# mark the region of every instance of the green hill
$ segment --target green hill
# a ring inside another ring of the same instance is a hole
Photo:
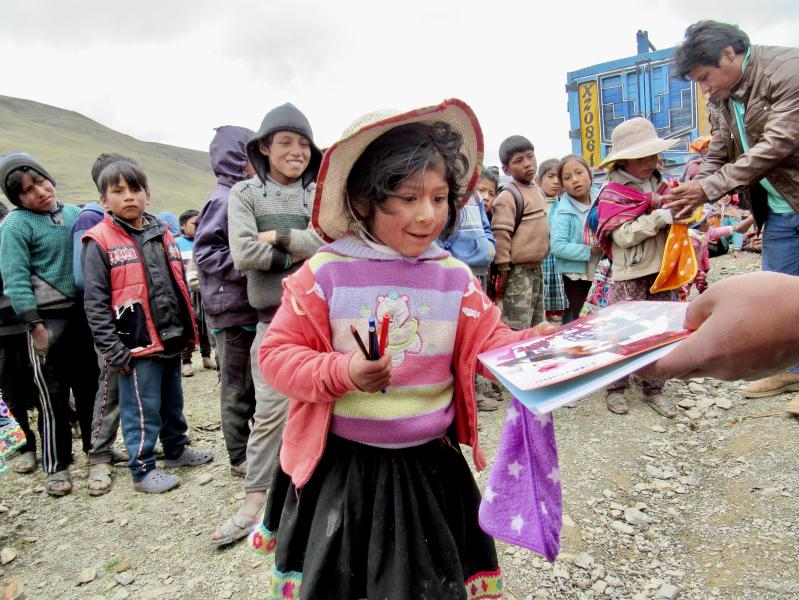
[[[0,155],[13,151],[29,152],[43,163],[56,180],[59,199],[69,203],[81,203],[94,200],[99,196],[90,176],[90,169],[97,156],[104,152],[115,152],[130,156],[140,163],[148,176],[151,192],[150,212],[168,210],[178,214],[188,208],[201,209],[216,180],[211,169],[208,153],[158,143],[144,142],[106,127],[78,113],[31,101],[0,95]]]

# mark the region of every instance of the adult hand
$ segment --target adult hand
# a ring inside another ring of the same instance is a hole
[[[691,303],[686,314],[685,327],[695,331],[664,357],[638,372],[641,377],[663,379],[674,378],[711,377],[724,380],[755,379],[771,374],[799,362],[799,277],[770,272],[756,272],[726,279],[716,283]]]
[[[691,216],[695,208],[705,203],[708,199],[698,180],[694,180],[679,185],[671,190],[667,198],[668,202],[664,207],[669,208],[676,219],[684,219]]]
[[[49,349],[50,340],[48,331],[42,322],[36,324],[31,333],[32,340],[34,349],[40,357],[45,357]]]
[[[508,283],[510,271],[499,271],[496,278],[495,289],[495,300],[502,300],[504,296],[504,293]]]
[[[390,352],[386,351],[384,355],[378,360],[367,360],[360,351],[354,351],[351,356],[348,368],[350,377],[355,385],[361,390],[367,392],[376,392],[382,389],[389,387],[391,380],[391,375],[392,365]]]

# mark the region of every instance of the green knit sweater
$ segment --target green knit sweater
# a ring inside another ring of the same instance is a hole
[[[54,213],[39,213],[20,208],[13,210],[3,222],[0,231],[0,265],[5,295],[10,299],[14,311],[27,322],[40,320],[38,309],[53,309],[71,306],[79,292],[74,280],[72,261],[72,241],[71,230],[80,210],[77,206],[59,205],[61,209]]]

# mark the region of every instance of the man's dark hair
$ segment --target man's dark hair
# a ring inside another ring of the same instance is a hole
[[[149,189],[146,175],[139,165],[124,160],[120,160],[110,164],[103,169],[100,174],[97,186],[101,194],[104,196],[109,187],[117,183],[120,178],[124,180],[132,191],[137,192],[143,189],[149,196]]]
[[[544,161],[539,165],[537,173],[537,179],[541,180],[548,171],[552,170],[557,172],[561,161],[553,158],[554,159],[548,159]]]
[[[519,135],[515,135],[507,138],[502,142],[499,148],[499,155],[500,161],[503,167],[508,167],[510,161],[515,153],[522,152],[534,151],[534,145],[526,138]]]
[[[402,125],[388,131],[370,143],[354,164],[347,179],[347,192],[353,207],[360,207],[363,220],[368,224],[372,223],[376,210],[383,210],[383,203],[405,179],[438,165],[443,166],[449,190],[447,201],[449,212],[448,223],[444,233],[445,237],[451,234],[455,226],[459,202],[466,190],[460,188],[459,182],[465,177],[469,164],[467,157],[461,150],[464,138],[446,122],[414,123]]]
[[[182,213],[179,217],[179,223],[181,227],[185,225],[190,219],[199,215],[199,211],[192,209],[188,209]]]
[[[99,178],[104,168],[113,163],[119,161],[125,161],[135,165],[139,164],[133,159],[127,156],[116,153],[101,153],[96,159],[91,169],[91,176],[98,190],[102,193],[99,183]]]
[[[704,20],[691,25],[686,30],[683,43],[678,46],[674,54],[675,69],[680,78],[687,80],[691,70],[698,66],[706,65],[716,67],[720,67],[720,57],[725,47],[732,47],[736,54],[744,54],[750,45],[749,36],[737,26],[710,20]]]

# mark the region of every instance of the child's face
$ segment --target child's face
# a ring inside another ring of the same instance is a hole
[[[294,132],[282,131],[274,134],[269,146],[264,145],[263,141],[259,141],[259,151],[268,158],[270,176],[282,185],[288,185],[296,182],[301,176],[310,162],[311,150],[310,141],[305,137]]]
[[[373,221],[369,227],[370,233],[381,242],[403,255],[412,257],[419,256],[431,244],[438,239],[447,221],[449,211],[448,204],[449,187],[445,178],[443,165],[432,165],[424,171],[412,175],[402,182],[375,212]]]
[[[515,152],[511,157],[507,166],[503,166],[503,170],[506,175],[510,175],[517,181],[527,184],[531,183],[535,178],[537,167],[537,161],[533,150]]]
[[[563,167],[561,174],[564,190],[574,199],[582,199],[588,196],[590,188],[591,180],[590,176],[585,167],[579,162],[575,160],[569,160]]]
[[[554,169],[549,169],[542,176],[539,184],[546,197],[553,198],[559,196],[561,192],[557,171]]]
[[[57,196],[54,185],[46,178],[36,175],[35,178],[26,173],[22,175],[19,199],[20,205],[24,208],[34,212],[47,213],[56,207],[57,201]]]
[[[639,179],[647,179],[650,177],[657,166],[658,160],[658,155],[652,155],[647,157],[635,159],[629,159],[625,160],[622,168],[628,173]]]
[[[148,197],[147,192],[143,189],[136,191],[132,190],[127,182],[124,178],[120,177],[116,183],[110,184],[103,194],[104,206],[121,220],[136,227],[141,227],[141,218],[144,212]]]
[[[196,231],[196,227],[198,216],[193,216],[187,220],[181,228],[181,231],[184,236],[189,239],[193,239],[195,235]]]
[[[495,183],[488,179],[480,178],[477,183],[476,190],[481,197],[484,203],[486,211],[490,211],[497,194],[497,189]]]

